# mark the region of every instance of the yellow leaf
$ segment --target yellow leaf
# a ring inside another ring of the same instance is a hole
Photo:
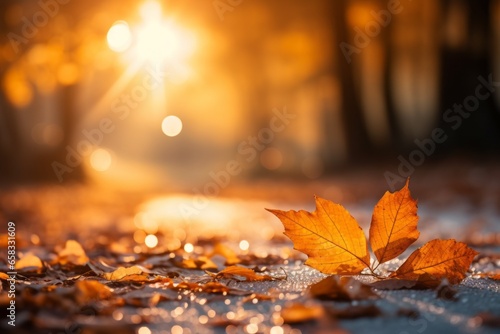
[[[417,229],[418,218],[417,213],[417,201],[412,198],[409,189],[409,178],[405,185],[401,190],[394,193],[386,192],[374,208],[369,234],[371,247],[379,263],[383,263],[396,257],[403,253],[414,241],[418,239],[420,233]]]
[[[178,263],[178,267],[179,266],[186,269],[201,269],[203,270],[218,269],[217,266],[212,260],[205,256],[200,256],[197,258],[183,259],[182,262]]]
[[[465,278],[465,274],[469,268],[473,259],[478,253],[469,247],[464,243],[453,240],[442,240],[436,239],[427,243],[412,253],[404,263],[391,276],[399,279],[412,280],[420,280],[424,277],[429,277],[429,279],[438,280],[446,278],[452,284],[456,284],[460,282]]]
[[[81,305],[85,304],[92,301],[99,301],[110,298],[112,294],[111,290],[106,286],[99,282],[94,280],[84,280],[82,281],[77,281],[75,284],[75,294],[77,302]]]
[[[281,318],[282,316],[284,322],[290,324],[294,324],[318,319],[322,317],[324,313],[323,309],[324,308],[318,305],[308,306],[299,303],[295,303],[282,309],[281,314]]]
[[[15,268],[16,270],[20,270],[28,268],[40,269],[43,268],[43,264],[41,260],[36,256],[31,253],[28,253],[15,263]]]
[[[223,256],[226,260],[226,265],[232,265],[237,264],[241,262],[239,258],[235,252],[232,249],[225,245],[219,242],[217,242],[212,252],[209,257],[213,257],[215,255],[219,255]]]
[[[77,241],[73,240],[68,240],[65,245],[65,248],[59,252],[59,262],[63,265],[69,263],[82,266],[86,264],[89,260],[83,248]]]
[[[143,273],[142,269],[136,266],[132,266],[127,268],[123,267],[118,268],[114,271],[110,273],[104,273],[103,276],[106,279],[110,281],[148,281],[148,275]]]
[[[273,210],[267,209],[281,220],[285,228],[285,233],[293,242],[295,248],[309,256],[306,264],[326,274],[358,274],[371,263],[367,247],[366,237],[356,221],[343,206],[321,198],[316,197],[316,210],[312,213],[304,210],[296,211],[292,210],[288,211]]]

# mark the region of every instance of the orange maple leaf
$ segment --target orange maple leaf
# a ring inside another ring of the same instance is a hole
[[[414,242],[418,239],[420,233],[417,229],[418,218],[417,213],[417,201],[412,198],[409,189],[409,179],[401,190],[394,193],[386,192],[374,208],[369,234],[371,248],[380,264],[397,257],[401,254]]]
[[[356,221],[343,206],[316,196],[316,210],[312,212],[304,211],[285,211],[266,209],[278,217],[285,227],[285,234],[294,242],[294,248],[308,255],[306,264],[326,274],[356,275],[368,268],[374,277],[383,278],[375,272],[380,264],[395,258],[404,252],[419,237],[417,209],[417,202],[411,197],[408,179],[404,187],[399,191],[392,193],[386,192],[374,208],[369,234],[371,247],[379,263],[374,267],[370,265],[370,258],[364,233]],[[405,282],[405,286],[413,285],[413,281],[424,287],[433,287],[446,277],[451,284],[459,283],[463,278],[477,252],[454,240],[433,240],[414,252],[398,270],[390,275],[390,279]]]
[[[420,248],[414,251],[402,265],[390,276],[401,279],[416,280],[423,276],[429,277],[429,279],[440,280],[446,277],[451,284],[457,284],[465,278],[465,272],[469,267],[473,259],[478,253],[469,247],[464,243],[453,240],[442,240],[436,239],[427,243]]]
[[[303,210],[297,211],[285,211],[266,209],[278,217],[282,222],[285,228],[285,233],[294,243],[294,248],[309,256],[306,264],[327,274],[357,274],[370,265],[370,259],[367,246],[366,238],[363,231],[355,220],[343,206],[321,198],[316,197],[316,210],[312,213]]]

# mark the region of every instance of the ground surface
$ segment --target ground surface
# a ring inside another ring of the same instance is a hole
[[[326,277],[303,264],[305,259],[282,234],[282,224],[263,208],[314,210],[312,193],[344,204],[366,231],[371,217],[371,209],[388,185],[369,176],[364,179],[345,177],[306,183],[269,182],[236,185],[217,198],[204,199],[191,195],[113,192],[93,186],[47,186],[10,188],[0,192],[0,218],[3,226],[0,272],[7,272],[6,234],[8,221],[15,221],[17,255],[21,258],[30,253],[42,260],[42,265],[17,270],[16,293],[16,332],[35,333],[231,333],[382,333],[496,333],[500,327],[500,281],[479,277],[482,272],[500,272],[500,217],[498,168],[454,170],[459,177],[438,177],[444,173],[438,168],[419,183],[415,177],[411,189],[419,200],[419,228],[422,232],[418,245],[435,238],[453,238],[466,242],[480,253],[464,281],[445,294],[430,290],[373,290],[379,298],[348,301],[316,300],[309,295],[308,287]],[[235,264],[254,269],[257,275],[269,275],[270,281],[242,282],[240,277],[212,276],[231,264]],[[113,279],[106,275],[117,268],[139,266],[142,272],[121,279]],[[0,301],[3,310],[7,308],[9,283],[4,277]],[[88,259],[83,261],[78,249],[66,246],[67,240],[77,240]],[[0,325],[2,332],[14,330],[3,316]],[[394,266],[409,256],[407,252],[387,265]],[[154,235],[159,242],[155,245],[145,241],[146,235]],[[95,285],[84,285],[85,281],[99,282]]]

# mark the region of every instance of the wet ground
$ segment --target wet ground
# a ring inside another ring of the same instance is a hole
[[[454,168],[437,165],[429,172],[415,175],[409,188],[418,199],[421,235],[415,247],[435,238],[452,238],[466,242],[480,253],[464,281],[445,297],[433,290],[373,290],[378,297],[351,301],[321,301],[310,297],[308,287],[326,276],[302,264],[305,259],[282,234],[282,224],[263,208],[314,210],[313,193],[343,204],[367,232],[373,206],[388,187],[380,173],[358,175],[354,172],[329,179],[308,182],[267,180],[234,184],[217,197],[207,198],[187,193],[151,192],[143,193],[116,191],[89,185],[13,187],[0,192],[0,216],[3,226],[1,272],[7,272],[6,235],[8,221],[15,221],[18,258],[30,252],[42,260],[42,267],[19,270],[16,285],[16,332],[74,333],[106,333],[111,331],[142,334],[157,333],[272,333],[432,333],[448,332],[471,333],[496,333],[500,327],[500,282],[480,275],[484,273],[500,273],[500,169],[495,165],[475,167],[459,165]],[[212,276],[232,264],[252,268],[257,275],[267,275],[271,280],[246,282],[239,277]],[[75,240],[83,247],[89,264],[63,263],[62,251],[67,240]],[[104,275],[120,267],[139,266],[143,271],[138,279],[119,281],[106,279]],[[4,279],[0,301],[4,310],[8,304],[8,282]],[[78,283],[89,280],[101,283],[95,291]],[[385,267],[395,266],[409,255],[408,251]],[[0,328],[13,331],[4,316]],[[206,285],[215,282],[222,285]]]

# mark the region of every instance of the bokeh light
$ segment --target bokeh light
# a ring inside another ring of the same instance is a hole
[[[139,334],[151,334],[151,330],[147,327],[143,326],[144,327],[140,327],[137,332]]]
[[[107,40],[109,48],[113,51],[120,53],[126,51],[130,46],[132,42],[132,35],[130,29],[128,25],[125,21],[116,21],[108,31],[107,36]]]
[[[275,170],[282,166],[283,160],[283,156],[280,150],[279,150],[275,148],[271,147],[266,149],[261,153],[260,158],[261,165],[265,168],[269,170]]]
[[[166,117],[165,117],[162,122],[162,130],[164,134],[170,137],[174,137],[178,135],[182,130],[183,126],[182,121],[176,116],[171,115]]]
[[[57,74],[57,78],[59,82],[63,85],[70,85],[75,84],[78,80],[80,76],[80,71],[77,65],[73,63],[68,62],[61,65],[58,70]]]
[[[186,243],[184,246],[184,250],[188,253],[190,253],[194,251],[194,246],[190,243]]]
[[[53,147],[59,145],[63,138],[63,131],[60,125],[52,123],[38,123],[32,128],[31,133],[32,138],[36,144]]]
[[[302,162],[301,167],[302,171],[306,177],[310,178],[311,179],[315,179],[319,177],[323,174],[324,169],[322,161],[318,158],[310,157],[311,158],[307,158]]]
[[[151,234],[147,235],[144,241],[147,247],[152,248],[156,247],[158,243],[158,239],[155,235]]]
[[[155,0],[151,0],[146,2],[141,6],[139,11],[144,21],[143,24],[137,27],[137,43],[135,47],[136,56],[139,60],[153,63],[157,66],[164,65],[166,61],[169,67],[182,68],[186,66],[185,62],[190,55],[194,52],[196,45],[195,39],[191,33],[179,25],[171,19],[167,20],[163,19],[161,4]]]
[[[153,19],[157,20],[161,18],[162,10],[161,4],[158,2],[153,0],[149,0],[142,4],[142,5],[139,10],[141,17],[145,20],[149,20]]]
[[[110,152],[102,148],[97,148],[99,149],[94,150],[91,155],[90,158],[90,164],[93,169],[97,171],[103,172],[109,169],[112,163],[112,158]]]
[[[241,240],[239,244],[239,248],[244,251],[247,251],[249,248],[249,242],[246,240]]]

